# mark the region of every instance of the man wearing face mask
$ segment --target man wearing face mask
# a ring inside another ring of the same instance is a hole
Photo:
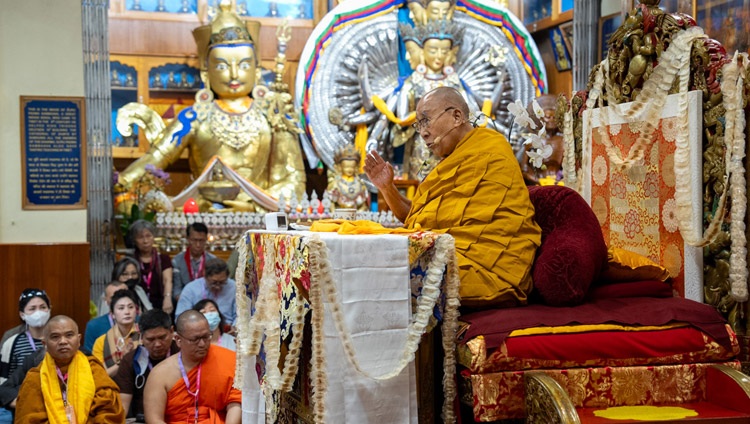
[[[170,316],[162,310],[153,309],[142,313],[140,320],[141,339],[142,344],[127,354],[122,358],[118,372],[114,380],[120,388],[120,395],[123,408],[127,412],[127,418],[135,418],[137,422],[144,422],[143,391],[151,369],[159,363],[179,350],[177,346],[173,341],[173,328]]]
[[[365,171],[372,182],[380,190],[393,213],[408,228],[448,233],[454,237],[459,271],[461,304],[470,307],[507,307],[525,304],[532,288],[531,266],[541,239],[541,230],[534,220],[534,210],[518,163],[509,144],[499,132],[484,128],[474,128],[468,119],[469,109],[462,95],[454,88],[440,87],[426,94],[418,104],[415,126],[431,152],[442,159],[421,183],[411,201],[400,194],[393,183],[393,168],[374,151],[368,154],[365,164]]]
[[[23,291],[19,299],[19,317],[25,324],[25,328],[20,332],[10,337],[5,341],[0,349],[0,384],[4,383],[15,371],[23,365],[24,360],[42,348],[42,341],[43,329],[49,319],[51,310],[49,298],[42,289],[30,288]],[[0,411],[0,424],[12,421],[12,411],[3,407]],[[8,407],[12,409],[16,406],[12,402]]]

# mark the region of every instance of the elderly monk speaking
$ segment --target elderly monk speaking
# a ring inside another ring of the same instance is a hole
[[[233,387],[235,366],[235,352],[211,344],[212,333],[209,328],[208,322],[202,313],[194,310],[189,310],[182,313],[177,319],[175,340],[180,349],[180,353],[171,356],[152,369],[146,384],[144,394],[144,405],[146,422],[150,424],[174,423],[237,424],[241,423],[241,392]]]
[[[81,337],[76,323],[70,317],[59,315],[49,320],[44,330],[43,340],[47,353],[39,366],[29,371],[19,391],[16,412],[16,422],[23,423],[81,424],[86,423],[124,423],[125,414],[120,402],[119,389],[98,360],[92,357],[88,357],[79,351]]]
[[[531,266],[541,239],[541,230],[534,220],[534,210],[518,163],[509,144],[501,134],[490,129],[476,128],[468,121],[469,109],[462,95],[454,88],[440,87],[426,94],[416,106],[417,120],[414,125],[430,150],[442,159],[419,185],[412,201],[401,195],[393,183],[394,169],[373,150],[366,156],[365,171],[372,182],[381,192],[394,215],[405,223],[406,228],[448,233],[454,237],[459,269],[461,303],[467,307],[512,306],[525,303],[532,288]]]

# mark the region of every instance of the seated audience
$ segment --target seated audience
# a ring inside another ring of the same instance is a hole
[[[104,364],[108,374],[112,376],[116,375],[122,357],[133,349],[138,343],[139,337],[138,328],[136,322],[137,315],[136,296],[129,290],[120,290],[114,293],[110,306],[111,312],[114,322],[113,326],[103,335],[96,339],[91,354]]]
[[[203,299],[194,305],[193,309],[202,313],[206,318],[209,324],[209,327],[212,333],[212,338],[211,343],[228,349],[234,351],[236,350],[236,344],[233,336],[229,334],[225,334],[222,323],[224,319],[216,303],[210,299]]]
[[[128,353],[122,358],[118,372],[113,379],[120,388],[120,395],[123,407],[127,414],[128,418],[136,418],[136,422],[144,422],[143,390],[151,369],[163,360],[178,351],[177,345],[173,341],[173,328],[171,318],[163,310],[153,309],[142,314],[139,323],[142,344]]]
[[[24,359],[42,347],[42,337],[44,327],[49,319],[51,308],[49,299],[46,293],[40,289],[30,288],[23,291],[19,299],[19,316],[25,323],[25,331],[10,337],[0,348],[0,383],[4,382],[23,363]]]
[[[426,94],[416,106],[417,120],[414,125],[430,150],[442,159],[418,187],[412,201],[399,193],[393,182],[394,174],[393,167],[372,150],[365,161],[365,173],[382,194],[394,215],[404,223],[406,228],[448,233],[454,237],[460,278],[460,293],[462,305],[471,307],[510,306],[525,304],[532,288],[531,269],[536,250],[541,241],[541,230],[534,220],[534,210],[517,160],[510,145],[499,132],[484,128],[474,128],[469,118],[469,109],[462,95],[454,88],[440,87]]]
[[[134,257],[138,262],[141,275],[141,285],[149,297],[150,302],[154,307],[159,308],[170,314],[174,311],[172,300],[173,276],[172,262],[168,254],[160,253],[154,243],[155,226],[146,220],[137,220],[130,226],[129,237],[135,246]]]
[[[235,296],[236,290],[235,281],[229,278],[228,269],[226,264],[221,258],[215,258],[207,261],[205,269],[205,277],[197,279],[184,287],[175,312],[178,316],[183,312],[192,308],[199,301],[205,299],[211,299],[217,304],[225,320],[222,324],[234,325],[236,318],[236,301]]]
[[[35,352],[42,351],[42,340],[43,328],[49,318],[51,309],[49,299],[43,290],[31,288],[23,291],[19,299],[19,316],[23,322],[21,330],[17,330],[5,340],[0,348],[0,383],[5,384],[9,378],[13,376],[17,370],[21,368],[26,358],[34,356]],[[0,412],[0,424],[13,423],[14,396],[8,400],[4,399]],[[17,396],[18,381],[14,391]]]
[[[91,357],[86,357],[79,349],[81,337],[76,323],[69,317],[60,315],[52,318],[45,328],[43,338],[47,353],[39,366],[29,371],[20,389],[18,396],[16,414],[25,424],[44,423],[124,423],[125,418],[118,394],[118,388],[98,361]]]
[[[237,424],[241,423],[241,392],[234,388],[235,353],[223,348],[211,344],[211,333],[208,322],[201,312],[189,310],[179,316],[176,323],[176,341],[180,349],[179,353],[166,359],[153,369],[146,383],[144,397],[149,400],[144,404],[147,423],[173,423],[186,421]]]
[[[124,257],[116,262],[113,268],[111,279],[126,283],[128,288],[135,293],[138,298],[140,312],[144,312],[153,308],[153,306],[147,294],[141,285],[142,280],[140,270],[140,265],[138,261],[131,257]],[[109,310],[109,305],[107,302],[106,309]]]
[[[4,382],[0,386],[0,408],[5,408],[7,411],[0,412],[0,424],[13,424],[13,413],[16,407],[18,394],[20,388],[28,372],[33,368],[38,366],[44,358],[46,351],[44,346],[25,358],[21,367],[17,368],[11,376]]]
[[[84,336],[84,344],[81,351],[89,355],[92,351],[95,340],[104,334],[113,326],[113,319],[109,311],[110,310],[109,305],[115,292],[127,289],[127,285],[123,282],[115,280],[107,284],[104,290],[103,297],[107,304],[107,313],[89,321],[86,325]]]
[[[172,259],[173,269],[173,297],[178,300],[183,289],[188,283],[204,276],[205,266],[206,261],[217,257],[206,251],[207,240],[208,236],[208,229],[206,225],[199,222],[187,225],[187,234],[188,246],[184,252],[179,253]]]

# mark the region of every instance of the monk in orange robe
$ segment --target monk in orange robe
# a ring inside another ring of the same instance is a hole
[[[431,151],[442,159],[419,186],[411,201],[400,194],[393,183],[393,168],[374,151],[368,154],[365,164],[365,171],[372,182],[378,187],[395,216],[405,223],[406,228],[448,233],[454,237],[460,278],[460,293],[462,305],[471,307],[510,306],[525,304],[532,288],[531,269],[537,248],[541,242],[541,230],[534,220],[534,210],[518,163],[509,144],[501,134],[490,129],[474,128],[468,119],[469,109],[461,94],[453,88],[441,87],[426,94],[417,106],[417,120],[414,125]]]
[[[119,389],[98,360],[93,357],[88,357],[79,351],[81,336],[78,331],[78,326],[70,317],[60,315],[50,319],[45,328],[43,342],[47,351],[44,358],[39,366],[29,371],[19,391],[15,416],[16,423],[32,424],[36,423],[67,424],[100,423],[104,424],[125,422],[125,413],[120,402]]]
[[[189,310],[182,313],[177,319],[175,340],[181,352],[164,360],[151,371],[144,390],[144,406],[146,422],[157,424],[197,423],[206,424],[241,424],[241,392],[233,387],[235,366],[235,352],[211,344],[211,332],[206,318],[199,311]]]

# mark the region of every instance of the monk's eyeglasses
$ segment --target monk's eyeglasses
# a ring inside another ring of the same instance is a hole
[[[197,345],[202,341],[208,344],[211,342],[212,335],[210,334],[205,335],[190,339],[185,337],[181,334],[179,332],[176,334],[180,335],[181,339],[192,345]]]
[[[417,132],[421,132],[422,130],[426,128],[430,125],[432,120],[436,120],[440,118],[444,113],[451,110],[456,108],[452,106],[449,106],[444,110],[436,116],[434,118],[430,118],[426,117],[418,120],[411,125]]]

